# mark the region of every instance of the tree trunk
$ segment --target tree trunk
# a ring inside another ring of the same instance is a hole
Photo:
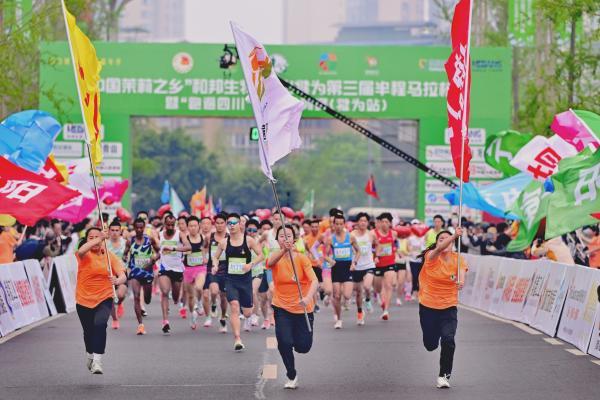
[[[575,59],[576,29],[577,19],[575,15],[571,15],[571,24],[569,56],[568,71],[568,104],[569,108],[573,107],[574,103],[574,99],[575,93],[574,94],[575,78]]]
[[[519,50],[518,46],[513,46],[512,74],[512,85],[513,107],[513,116],[512,120],[513,122],[513,126],[518,126],[519,122],[519,83],[520,78],[519,63]]]

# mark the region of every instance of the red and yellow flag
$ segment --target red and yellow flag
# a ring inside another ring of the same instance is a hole
[[[96,55],[95,49],[88,37],[82,32],[76,24],[76,19],[66,8],[63,0],[62,2],[63,12],[65,17],[65,21],[70,49],[72,57],[74,70],[78,86],[79,99],[81,104],[81,108],[91,150],[91,157],[93,162],[96,166],[102,162],[103,157],[101,143],[101,136],[100,95],[99,86],[101,65]]]
[[[206,187],[205,185],[201,191],[196,191],[192,196],[190,200],[190,206],[191,214],[199,217],[203,217],[203,212],[206,207]]]

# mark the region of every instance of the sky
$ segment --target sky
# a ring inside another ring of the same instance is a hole
[[[233,43],[233,38],[230,28],[229,21],[233,21],[249,32],[260,42],[274,44],[280,44],[283,40],[283,0],[186,0],[185,31],[186,40],[190,42],[219,43]]]

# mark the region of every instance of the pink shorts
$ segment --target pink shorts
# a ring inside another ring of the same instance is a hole
[[[205,265],[203,266],[188,267],[186,266],[183,273],[183,275],[184,283],[191,284],[195,282],[196,277],[200,274],[206,274],[207,272],[207,268]]]
[[[331,277],[331,269],[329,268],[327,269],[323,269],[322,271],[322,275],[324,276]]]

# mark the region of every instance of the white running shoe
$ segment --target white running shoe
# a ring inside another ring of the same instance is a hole
[[[219,320],[220,324],[219,332],[224,334],[227,333],[227,326],[226,321],[225,319],[221,319]]]
[[[372,313],[373,312],[373,308],[371,300],[366,300],[365,303],[365,307],[368,313]]]
[[[210,328],[212,325],[212,319],[209,315],[209,317],[206,317],[203,325],[206,328]]]
[[[442,389],[451,387],[449,381],[450,375],[445,375],[441,377],[438,377],[437,380],[436,387]]]
[[[385,310],[382,314],[380,318],[381,318],[381,320],[387,321],[389,318],[389,311],[387,310]]]
[[[91,368],[93,361],[93,355],[91,354],[86,353],[86,366],[88,370],[91,370]]]
[[[93,360],[90,367],[90,372],[93,374],[103,374],[102,362],[99,360]]]
[[[198,314],[197,311],[193,311],[192,313],[192,317],[190,322],[190,326],[192,330],[195,330],[197,327]]]
[[[339,319],[335,322],[334,327],[334,329],[342,329],[342,324],[343,324],[341,319]]]
[[[255,327],[259,325],[259,319],[258,315],[254,314],[250,317],[251,325]]]
[[[402,304],[402,302],[400,298],[398,297],[396,300],[396,306],[401,306]]]
[[[298,387],[298,376],[297,376],[292,380],[288,379],[284,386],[285,389],[297,389]]]
[[[250,332],[251,330],[251,323],[250,318],[248,318],[244,320],[244,326],[243,328],[245,332]]]
[[[245,348],[244,344],[240,341],[242,340],[237,340],[234,344],[234,349],[236,352],[240,352],[244,350]]]

